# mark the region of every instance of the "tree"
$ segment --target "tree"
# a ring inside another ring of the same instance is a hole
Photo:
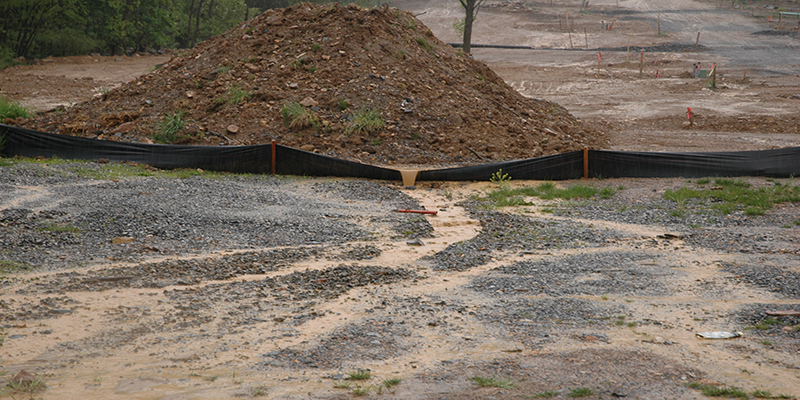
[[[485,0],[459,0],[460,3],[465,10],[464,28],[463,41],[462,47],[465,54],[471,54],[471,39],[473,23],[477,14],[479,8]]]
[[[38,32],[48,22],[54,18],[62,2],[55,0],[27,1],[20,0],[11,0],[0,3],[0,44],[7,46],[18,56],[28,56]]]

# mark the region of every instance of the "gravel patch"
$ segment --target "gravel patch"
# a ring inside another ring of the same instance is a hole
[[[507,251],[524,251],[554,249],[593,248],[601,247],[610,240],[619,240],[631,236],[624,233],[612,230],[598,230],[580,222],[570,221],[554,221],[483,209],[476,202],[467,202],[466,206],[472,217],[480,221],[483,230],[474,238],[463,242],[451,244],[444,250],[429,258],[433,263],[434,270],[450,270],[463,271],[486,263],[493,257],[492,252]]]
[[[609,294],[647,296],[667,295],[673,291],[669,284],[669,280],[683,274],[669,268],[657,265],[658,256],[640,252],[613,252],[592,253],[561,257],[538,261],[528,261],[492,269],[493,276],[475,278],[469,286],[475,290],[496,295],[521,295],[544,294],[550,296],[579,295],[602,295]]]
[[[800,316],[772,316],[765,314],[768,312],[792,310],[800,311],[800,303],[796,304],[774,304],[754,303],[745,305],[734,311],[731,316],[743,329],[747,329],[749,335],[756,335],[760,337],[769,337],[793,339],[794,340],[800,339]],[[796,346],[800,346],[799,342]]]
[[[16,301],[13,299],[0,299],[0,320],[4,322],[22,320],[35,320],[51,318],[56,318],[62,315],[72,314],[81,303],[67,296],[57,296],[55,297],[47,297],[40,299],[34,299],[22,301]]]
[[[0,210],[0,245],[7,250],[0,254],[0,261],[34,270],[58,270],[110,262],[141,262],[153,256],[183,256],[224,250],[335,244],[375,239],[379,237],[402,237],[402,231],[418,236],[430,235],[432,228],[424,218],[395,212],[401,208],[420,208],[418,202],[396,189],[371,181],[306,179],[288,179],[269,176],[244,176],[132,177],[116,179],[93,179],[106,167],[91,163],[62,162],[55,164],[21,163],[0,167],[0,183],[13,187],[12,197],[25,199],[21,206]],[[122,243],[112,243],[117,238],[128,239]]]
[[[800,299],[800,274],[795,266],[791,264],[782,264],[782,266],[770,265],[766,263],[760,263],[756,265],[741,263],[728,263],[724,262],[720,264],[723,270],[734,275],[731,279],[735,281],[741,281],[745,283],[777,293],[784,297],[792,299]]]
[[[387,360],[402,354],[406,352],[414,346],[410,344],[413,334],[405,325],[405,321],[397,322],[391,319],[378,318],[365,320],[361,323],[348,325],[335,330],[320,340],[319,344],[315,345],[308,349],[287,348],[261,355],[265,360],[257,364],[255,368],[267,370],[273,367],[296,368],[333,368],[337,369],[354,368],[361,363],[370,363],[380,360]]]
[[[564,351],[528,356],[507,357],[476,365],[457,364],[420,378],[425,382],[434,385],[463,381],[471,377],[494,377],[498,379],[509,379],[516,389],[477,388],[473,382],[467,383],[464,391],[437,394],[427,397],[431,399],[445,399],[530,398],[540,393],[555,392],[555,398],[570,398],[572,389],[589,388],[596,394],[587,398],[616,398],[655,399],[695,399],[697,393],[686,387],[686,382],[700,380],[705,376],[698,370],[678,364],[673,360],[642,350],[583,349],[574,351]]]
[[[214,258],[169,260],[126,267],[111,268],[83,273],[79,272],[69,272],[53,274],[23,289],[16,291],[20,294],[28,294],[37,292],[50,293],[77,291],[99,291],[122,288],[161,288],[174,285],[194,285],[205,281],[226,280],[244,275],[268,273],[297,262],[319,257],[324,253],[324,249],[312,247],[310,248],[293,248],[241,253]]]
[[[298,325],[311,319],[325,315],[325,311],[317,311],[312,307],[324,301],[334,299],[356,287],[383,285],[418,278],[417,274],[410,270],[375,266],[342,265],[325,269],[295,272],[282,276],[254,281],[212,284],[203,287],[164,291],[175,307],[200,313],[207,313],[215,309],[222,317],[225,326],[252,325],[256,323],[270,321]]]
[[[606,329],[614,324],[615,319],[625,315],[626,311],[625,307],[617,304],[565,297],[558,298],[518,299],[501,299],[496,303],[478,314],[478,318],[489,324],[501,326],[509,332],[512,337],[528,346],[539,349],[554,343],[559,340],[568,339],[573,336],[587,334],[592,335],[594,331]]]

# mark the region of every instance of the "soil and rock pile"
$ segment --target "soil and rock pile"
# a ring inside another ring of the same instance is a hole
[[[365,9],[354,6],[305,4],[268,12],[175,57],[147,75],[112,90],[88,102],[18,123],[25,127],[57,133],[117,141],[215,145],[263,144],[275,140],[282,144],[345,159],[380,164],[469,164],[534,157],[581,149],[606,147],[607,141],[601,132],[584,125],[559,104],[526,98],[515,91],[484,64],[470,58],[435,38],[429,29],[408,12],[388,7]],[[173,138],[164,138],[165,127],[180,125],[186,123]]]

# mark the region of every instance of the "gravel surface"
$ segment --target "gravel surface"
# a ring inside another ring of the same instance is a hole
[[[686,381],[724,380],[730,364],[696,360],[694,331],[742,329],[750,339],[718,343],[714,349],[774,368],[765,377],[797,366],[798,317],[765,318],[765,310],[800,309],[796,261],[797,205],[783,205],[761,217],[721,216],[700,205],[678,218],[670,214],[676,207],[662,198],[661,190],[686,184],[683,180],[613,181],[622,188],[612,198],[549,202],[529,209],[492,209],[478,197],[461,194],[465,200],[445,200],[444,189],[434,186],[404,193],[388,183],[366,181],[286,178],[185,173],[167,174],[131,166],[127,175],[108,177],[108,165],[65,162],[46,164],[22,162],[0,167],[0,184],[7,187],[0,210],[0,265],[9,276],[0,281],[0,326],[6,334],[4,350],[42,346],[36,357],[49,362],[37,372],[59,374],[110,360],[138,359],[109,366],[116,377],[156,377],[166,364],[186,373],[224,374],[232,368],[257,383],[286,388],[304,379],[321,384],[319,398],[349,397],[331,386],[356,368],[371,368],[387,377],[388,371],[404,378],[394,398],[519,398],[546,390],[565,396],[578,387],[592,388],[596,398],[695,398]],[[431,217],[395,212],[401,208],[423,209],[423,205],[455,211],[461,206],[481,228],[475,237],[450,241],[435,227],[476,226],[453,218],[450,211]],[[518,389],[477,388],[469,376],[508,377]],[[210,397],[242,393],[241,387],[227,383]],[[423,246],[408,246],[409,238],[429,238]],[[4,359],[13,362],[30,356],[7,353]],[[738,305],[724,310],[717,307],[735,299]],[[74,323],[86,331],[72,337]],[[538,207],[551,208],[553,213],[537,213]],[[172,382],[186,392],[187,382]],[[756,370],[749,363],[735,367]]]
[[[233,177],[225,179],[207,179],[196,176],[180,179],[141,178],[118,180],[97,180],[90,177],[112,167],[91,163],[66,163],[55,165],[23,163],[2,169],[0,180],[14,185],[14,190],[4,191],[6,197],[30,197],[26,208],[9,207],[0,211],[0,245],[8,249],[0,258],[9,262],[20,263],[33,270],[54,270],[84,266],[102,261],[139,262],[153,255],[184,255],[210,252],[235,248],[240,249],[334,243],[341,244],[356,240],[369,240],[389,232],[396,236],[408,231],[423,237],[433,229],[423,218],[390,212],[402,208],[419,208],[418,203],[399,192],[373,182],[340,180],[295,182],[275,177]],[[360,226],[358,221],[363,213],[370,213],[370,227]],[[113,244],[110,240],[121,237],[134,238],[131,243]]]
[[[609,240],[621,239],[630,236],[620,232],[609,230],[596,230],[581,222],[550,220],[505,213],[484,209],[480,202],[467,202],[462,204],[471,213],[472,217],[478,219],[481,223],[482,230],[475,238],[448,246],[446,250],[430,258],[434,264],[434,269],[463,271],[476,266],[482,265],[491,259],[492,252],[507,251],[526,251],[550,249],[589,248],[600,247]]]
[[[657,264],[657,256],[641,252],[604,252],[561,257],[533,262],[527,261],[493,269],[489,276],[478,278],[473,281],[472,287],[476,290],[498,295],[543,294],[550,296],[581,295],[605,295],[609,294],[647,296],[662,296],[675,291],[668,283],[680,273]]]

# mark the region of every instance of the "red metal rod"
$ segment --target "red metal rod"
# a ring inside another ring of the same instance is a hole
[[[271,170],[272,174],[276,174],[276,141],[272,139],[271,144],[271,150],[272,154],[271,161]]]
[[[438,211],[420,210],[411,210],[401,209],[396,211],[403,213],[415,213],[424,214],[437,215]]]

